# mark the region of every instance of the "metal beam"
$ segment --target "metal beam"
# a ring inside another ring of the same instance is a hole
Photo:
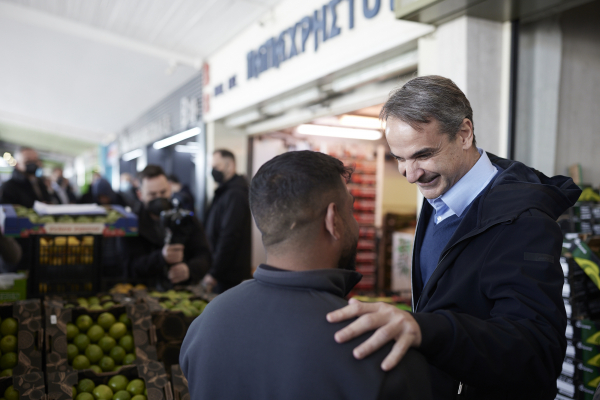
[[[1,17],[20,21],[24,23],[49,29],[72,35],[78,37],[121,48],[166,60],[172,65],[175,64],[187,65],[199,70],[202,65],[202,59],[188,54],[184,54],[165,49],[123,36],[64,18],[55,16],[26,7],[17,5],[11,3],[0,1],[0,15]]]

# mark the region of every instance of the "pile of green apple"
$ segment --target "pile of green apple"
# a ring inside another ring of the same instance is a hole
[[[145,386],[145,382],[141,379],[136,379],[130,380],[123,375],[115,375],[108,381],[107,385],[102,384],[96,385],[91,379],[84,379],[80,380],[77,386],[73,386],[73,399],[78,400],[147,400],[147,390]]]
[[[185,316],[192,317],[197,317],[202,313],[207,304],[207,301],[196,299],[192,301],[193,294],[186,291],[180,291],[170,290],[166,292],[160,292],[154,291],[149,293],[150,296],[159,300],[159,303],[163,309],[168,309],[172,311],[181,311]]]
[[[13,375],[12,370],[18,363],[17,351],[18,349],[17,345],[18,323],[16,319],[9,317],[1,321],[0,326],[0,332],[1,336],[0,343],[0,350],[1,354],[0,361],[0,377],[9,376]]]
[[[65,305],[65,308],[81,307],[86,308],[91,311],[97,310],[107,310],[116,305],[111,295],[104,295],[100,297],[94,296],[87,298],[81,297],[77,298],[76,302],[70,302]]]
[[[74,323],[67,323],[67,354],[69,363],[75,370],[91,369],[97,373],[117,371],[121,366],[132,364],[136,358],[134,341],[130,330],[131,322],[125,313],[121,314],[117,320],[112,313],[106,312],[99,315],[95,323],[89,315],[80,315]]]
[[[108,210],[106,215],[94,216],[74,216],[64,215],[55,217],[50,215],[40,216],[32,209],[21,206],[15,205],[14,209],[18,217],[27,218],[34,224],[63,223],[107,223],[111,224],[116,222],[116,221],[123,216],[117,211],[112,209]]]

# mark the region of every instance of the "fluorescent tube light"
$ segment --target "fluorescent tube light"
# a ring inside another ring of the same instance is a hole
[[[182,145],[178,145],[174,147],[176,152],[187,153],[198,153],[200,150],[201,149],[197,146]]]
[[[136,149],[122,155],[122,159],[125,161],[130,161],[140,157],[143,155],[143,150],[141,149]]]
[[[160,149],[174,144],[181,141],[192,137],[198,135],[201,131],[199,127],[188,130],[158,141],[153,144],[153,149]]]
[[[359,129],[340,127],[327,126],[321,125],[304,124],[299,126],[296,130],[297,133],[307,135],[325,136],[330,137],[354,139],[367,140],[379,140],[382,136],[381,131],[373,130]]]
[[[361,128],[372,129],[385,129],[385,123],[377,118],[371,117],[352,115],[344,115],[340,117],[339,122],[342,125],[349,127]]]

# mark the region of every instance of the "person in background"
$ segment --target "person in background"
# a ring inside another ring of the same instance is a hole
[[[198,284],[211,266],[211,255],[207,240],[201,223],[193,216],[191,224],[186,224],[188,230],[184,243],[171,244],[165,243],[166,232],[161,224],[160,213],[171,209],[171,188],[162,167],[155,165],[148,165],[140,174],[141,185],[140,190],[140,198],[142,202],[142,206],[138,214],[139,236],[125,239],[126,247],[126,259],[127,269],[130,276],[147,279],[155,278],[163,288],[173,284]]]
[[[75,194],[69,182],[63,175],[63,169],[60,167],[55,167],[52,171],[51,178],[51,182],[52,188],[54,192],[62,204],[72,204],[76,203],[77,199]]]
[[[21,246],[18,241],[13,238],[4,236],[0,231],[0,273],[15,272],[17,266],[21,259],[23,254]]]
[[[236,166],[235,157],[232,152],[223,149],[213,152],[212,169],[212,177],[218,185],[212,203],[205,218],[207,235],[213,252],[213,266],[202,282],[206,287],[212,288],[216,293],[220,293],[234,286],[251,277],[251,217],[248,200],[248,185],[244,177],[236,174]]]
[[[133,212],[137,214],[139,211],[141,206],[141,202],[138,195],[139,185],[139,181],[133,177],[128,173],[122,173],[120,176],[120,194],[127,206],[129,206]]]
[[[92,189],[93,184],[102,178],[101,174],[97,171],[92,171],[92,181],[90,185],[86,184],[82,189],[82,194],[79,198],[77,202],[79,204],[89,204],[97,202],[95,201]]]
[[[31,209],[36,201],[47,203],[52,203],[52,199],[43,180],[37,176],[42,164],[37,153],[34,149],[27,147],[22,147],[16,152],[15,157],[17,163],[13,171],[11,179],[5,182],[0,189],[0,204],[17,204]]]
[[[92,196],[84,196],[80,199],[80,203],[86,204],[87,203],[95,203],[101,205],[119,205],[124,206],[126,205],[120,194],[115,192],[112,188],[111,184],[104,178],[101,178],[94,180],[90,187],[89,194]]]
[[[183,342],[180,355],[180,365],[189,382],[190,398],[195,400],[224,399],[275,399],[279,400],[332,399],[359,400],[370,399],[427,400],[432,398],[427,362],[416,350],[409,351],[401,364],[388,373],[378,367],[392,345],[379,351],[363,363],[351,357],[351,350],[361,339],[340,347],[330,338],[336,330],[351,322],[334,326],[327,323],[325,314],[347,304],[345,297],[363,276],[354,271],[359,227],[353,215],[353,198],[345,184],[353,171],[336,158],[317,152],[301,151],[285,153],[265,163],[252,180],[250,194],[252,213],[260,231],[267,255],[267,264],[259,266],[253,279],[242,283],[214,299],[191,325]]]
[[[194,211],[194,197],[190,189],[187,185],[182,185],[179,180],[175,175],[170,175],[168,178],[171,186],[172,196],[173,199],[178,201],[181,208],[186,209],[184,210]]]

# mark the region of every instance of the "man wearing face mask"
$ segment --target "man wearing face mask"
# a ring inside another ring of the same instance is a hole
[[[37,153],[34,149],[23,147],[16,152],[15,157],[17,163],[10,179],[1,186],[0,204],[17,204],[28,208],[32,208],[35,200],[46,203],[51,203],[51,197],[47,190],[46,185],[38,175],[41,173],[41,162]]]
[[[234,286],[251,277],[251,216],[248,201],[248,185],[244,177],[236,174],[235,156],[230,151],[222,149],[213,152],[212,175],[218,186],[211,206],[206,217],[206,231],[213,253],[213,265],[203,282],[205,286],[212,287],[215,292],[220,293]]]
[[[168,236],[161,224],[160,217],[161,212],[171,209],[171,189],[167,178],[162,168],[156,165],[148,165],[140,174],[141,185],[140,190],[141,208],[138,214],[139,236],[126,239],[126,262],[128,273],[133,277],[149,279],[149,283],[167,287],[173,284],[191,284],[198,283],[209,269],[211,262],[210,252],[204,231],[199,221],[194,216],[185,237],[184,243],[168,244],[164,238]]]

